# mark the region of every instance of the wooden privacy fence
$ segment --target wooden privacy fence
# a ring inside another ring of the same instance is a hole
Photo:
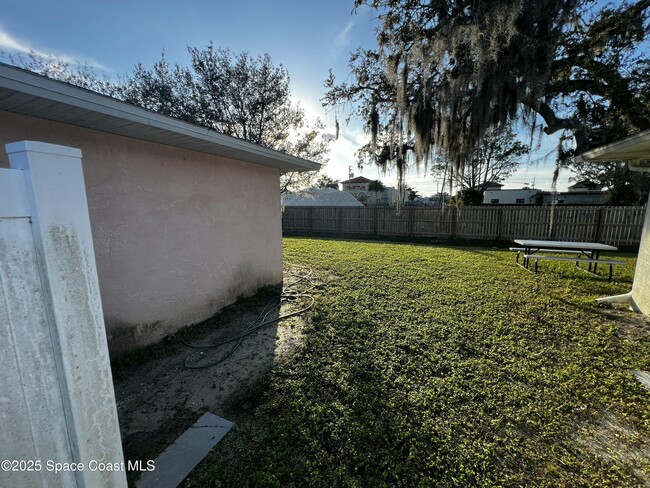
[[[486,206],[464,207],[405,207],[398,216],[394,207],[329,207],[311,206],[299,207],[284,207],[282,222],[284,235],[299,234],[328,235],[341,234],[406,237],[455,238],[495,240],[511,240],[519,238],[601,242],[614,245],[636,245],[640,243],[646,207],[561,206],[557,206],[553,212],[551,206]]]

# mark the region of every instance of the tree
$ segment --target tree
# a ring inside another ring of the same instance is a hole
[[[470,206],[479,205],[483,203],[483,192],[473,188],[466,188],[459,191],[455,200],[456,204],[460,206]]]
[[[327,175],[323,174],[317,179],[315,184],[316,188],[330,188],[338,190],[340,181],[332,178]]]
[[[190,70],[179,65],[172,66],[167,62],[163,53],[161,58],[148,70],[143,64],[138,63],[131,74],[127,76],[121,84],[115,87],[119,97],[124,101],[161,114],[217,130],[201,113],[199,95]]]
[[[521,157],[529,152],[529,147],[519,141],[510,127],[502,130],[489,130],[469,158],[461,172],[456,174],[456,182],[461,185],[461,190],[472,190],[477,191],[482,202],[482,195],[491,182],[501,182],[508,178],[518,167]],[[433,173],[440,175],[448,174],[448,161],[438,159],[433,165]]]
[[[369,183],[368,187],[368,191],[371,192],[380,193],[384,191],[385,189],[385,185],[379,180],[374,180]]]
[[[274,66],[269,55],[253,57],[246,53],[233,54],[227,49],[216,48],[210,42],[205,49],[188,48],[191,59],[191,68],[184,68],[177,64],[172,69],[163,56],[150,70],[139,64],[123,86],[122,97],[129,102],[276,150],[325,164],[329,141],[323,133],[324,126],[318,118],[313,124],[308,124],[304,110],[290,100],[290,76],[283,66]],[[316,172],[302,173],[288,173],[281,176],[281,191],[312,185],[316,177]]]
[[[408,202],[409,201],[413,201],[420,196],[418,191],[410,187],[406,187],[406,193]]]
[[[358,51],[351,56],[352,82],[337,85],[332,75],[326,82],[328,89],[324,102],[329,107],[351,102],[354,115],[362,117],[373,140],[369,152],[382,167],[393,163],[401,174],[409,157],[417,164],[425,163],[436,153],[452,163],[452,170],[462,170],[487,131],[504,127],[514,121],[528,121],[532,132],[541,129],[546,134],[563,132],[563,143],[558,152],[559,160],[567,162],[576,154],[619,137],[624,133],[650,128],[650,67],[643,53],[649,0],[604,7],[594,10],[595,2],[591,0],[447,0],[433,2],[422,0],[356,0],[355,5],[367,4],[378,11],[382,23],[377,35],[378,51]],[[537,124],[538,116],[544,121],[544,128]]]

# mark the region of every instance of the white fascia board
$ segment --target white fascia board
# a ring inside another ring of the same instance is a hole
[[[650,130],[649,130],[621,140],[587,151],[578,156],[577,159],[580,162],[636,161],[643,159],[650,159]]]

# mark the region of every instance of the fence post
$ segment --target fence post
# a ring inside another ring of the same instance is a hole
[[[373,235],[377,236],[378,232],[378,219],[379,207],[375,206],[373,210]]]
[[[409,237],[413,238],[414,234],[414,217],[413,212],[414,208],[409,208],[408,211],[409,218],[408,225],[408,229]]]
[[[457,223],[458,219],[459,207],[458,205],[453,206],[455,207],[451,207],[455,210],[452,213],[451,239],[455,238],[457,230]]]
[[[80,149],[29,141],[22,141],[6,145],[11,167],[10,172],[21,173],[29,218],[6,219],[0,229],[0,242],[13,259],[0,260],[0,274],[10,277],[0,287],[0,320],[12,329],[11,340],[0,344],[0,366],[3,372],[0,389],[8,402],[3,402],[3,414],[9,412],[0,426],[0,437],[6,440],[0,448],[0,459],[18,459],[30,452],[38,453],[44,463],[41,472],[11,472],[0,475],[3,486],[75,486],[127,487],[125,471],[102,471],[89,469],[90,460],[114,464],[124,463],[97,273],[82,167]],[[54,473],[45,469],[45,459],[83,466],[83,471]],[[24,374],[10,375],[10,371],[23,369]],[[27,429],[28,436],[18,435]]]
[[[503,209],[500,207],[498,208],[497,221],[497,240],[501,240],[502,234],[503,213]]]
[[[597,220],[595,230],[594,242],[598,242],[602,239],[603,229],[602,230],[603,222],[603,216],[605,208],[601,206],[598,210]]]
[[[342,207],[337,207],[337,225],[338,233],[341,234],[342,234],[342,209],[343,211]]]
[[[556,212],[558,207],[554,204],[552,204],[550,209],[549,226],[548,235],[549,233],[549,240],[553,240],[554,239],[555,227],[555,223],[557,215]]]
[[[308,216],[309,214],[309,233],[310,235],[314,233],[313,232],[314,208],[312,205],[309,209]]]

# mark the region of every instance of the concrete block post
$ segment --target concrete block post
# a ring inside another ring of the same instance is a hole
[[[54,461],[84,464],[84,471],[76,471],[72,476],[78,487],[126,487],[126,475],[123,468],[113,471],[92,468],[100,463],[123,467],[123,456],[96,267],[81,161],[81,150],[39,142],[23,141],[6,145],[11,168],[23,171],[31,222],[36,268],[39,274],[44,314],[44,327],[49,328],[50,350],[42,353],[52,355],[55,381],[58,385],[64,419],[62,423],[66,431],[70,459],[59,459]],[[33,429],[43,429],[59,419],[32,417]],[[70,473],[67,473],[62,485],[69,486]],[[30,341],[31,337],[14,337],[18,341]]]

